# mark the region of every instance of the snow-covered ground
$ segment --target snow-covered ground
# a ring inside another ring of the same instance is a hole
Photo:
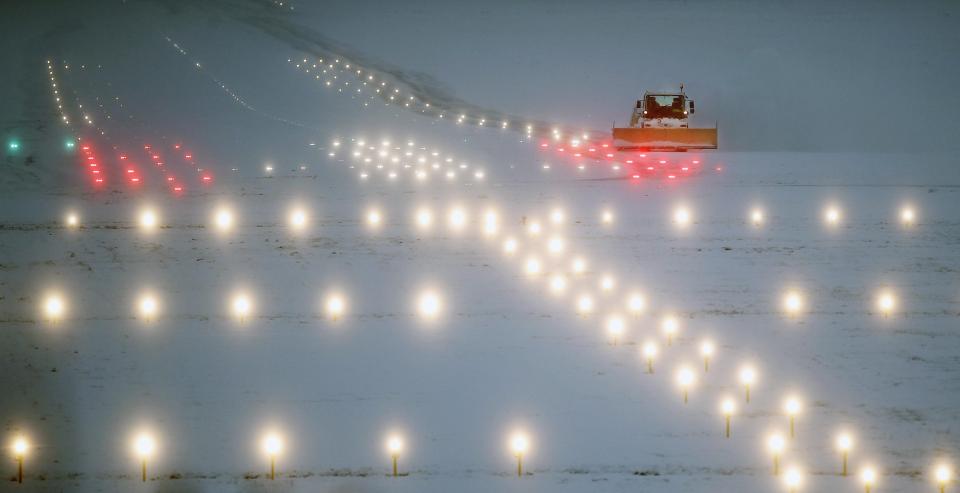
[[[787,6],[758,3],[632,4],[511,3],[502,5],[168,2],[7,7],[19,22],[6,52],[13,75],[0,81],[11,102],[2,106],[4,153],[0,198],[0,362],[2,441],[29,437],[25,484],[4,481],[3,489],[30,491],[776,491],[784,488],[765,446],[769,433],[789,430],[783,399],[796,394],[804,405],[780,463],[803,468],[803,491],[862,491],[856,477],[842,478],[834,438],[841,429],[855,435],[851,472],[871,463],[882,473],[875,491],[934,491],[933,468],[942,462],[960,467],[956,428],[960,422],[960,234],[956,110],[956,5],[931,3],[907,12],[896,4]],[[720,152],[579,160],[550,135],[553,127],[600,133],[648,86],[670,86],[683,77],[704,121],[720,120]],[[392,104],[345,74],[347,63],[446,114],[444,119]],[[904,128],[886,112],[909,89],[911,112],[937,111],[930,129]],[[131,441],[145,429],[159,442],[144,485]],[[285,437],[274,482],[259,443],[269,429]],[[417,314],[417,297],[427,289],[441,297],[441,316],[430,322]],[[508,439],[518,429],[531,439],[519,479]],[[750,362],[759,373],[750,404],[744,403],[736,372]],[[149,290],[160,300],[156,320],[141,320],[135,310],[139,295]],[[401,478],[391,478],[386,438],[402,434]],[[333,321],[323,313],[324,297],[336,291],[348,302],[345,316]],[[730,439],[724,439],[720,401],[727,395],[738,400]],[[675,46],[630,46],[669,31],[676,22],[683,34]],[[241,323],[231,312],[231,297],[240,291],[252,299],[252,313]],[[41,311],[51,293],[64,297],[65,316],[52,322]],[[675,378],[684,364],[697,371],[686,405]],[[605,322],[614,312],[624,315],[626,331],[613,346]],[[785,316],[782,299],[791,289],[803,294],[802,314]],[[233,211],[236,225],[224,234],[212,225],[218,207]],[[417,181],[415,169],[391,164],[424,155],[429,179]],[[679,336],[668,348],[660,324],[670,314],[679,320]],[[640,351],[648,339],[661,344],[652,376]],[[336,80],[312,67],[318,57],[339,58]],[[88,144],[107,182],[97,186],[81,146]],[[890,316],[877,313],[876,298],[885,289],[896,295]],[[160,227],[144,232],[137,217],[146,207],[158,214]],[[629,315],[626,300],[635,291],[647,298],[644,314]],[[698,348],[706,338],[718,346],[706,374]],[[306,212],[306,228],[292,229],[286,218],[296,207]],[[568,276],[566,293],[552,294],[549,281],[556,272]],[[416,213],[426,207],[435,215],[431,229],[417,228]],[[577,299],[588,293],[596,302],[593,313],[578,315]],[[498,233],[482,234],[486,211],[497,212]],[[17,465],[6,448],[4,477],[14,477]],[[462,231],[448,224],[456,209],[466,212]],[[547,252],[552,237],[566,241],[561,255]],[[917,215],[910,227],[899,220],[906,205]],[[525,272],[532,256],[542,262],[543,273]],[[586,260],[586,273],[569,272],[576,257]],[[373,208],[383,215],[379,228],[366,223]],[[823,221],[830,206],[839,211],[838,225]],[[681,207],[691,216],[686,227],[674,222]],[[516,254],[503,252],[508,236],[519,242]],[[754,207],[764,210],[762,225],[750,224]],[[599,286],[606,274],[616,281],[610,293]],[[538,237],[525,230],[536,221],[544,228]],[[71,125],[63,125],[54,89]],[[521,122],[537,122],[529,138]],[[64,223],[73,212],[81,227]]]

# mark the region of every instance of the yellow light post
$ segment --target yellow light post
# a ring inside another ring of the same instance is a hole
[[[935,478],[937,483],[939,487],[940,493],[945,493],[946,487],[948,483],[952,480],[952,471],[949,465],[943,464],[937,466],[935,470]]]
[[[757,376],[756,371],[753,366],[745,365],[739,370],[739,380],[745,389],[745,399],[746,403],[750,403],[751,393],[751,386],[755,383]]]
[[[731,419],[732,415],[736,412],[736,403],[731,397],[727,397],[722,400],[720,408],[721,408],[721,411],[725,418],[725,438],[729,438],[731,433]]]
[[[147,461],[154,453],[156,449],[156,442],[152,435],[145,432],[142,432],[135,437],[134,442],[134,451],[137,457],[139,458],[141,467],[141,478],[142,482],[147,482]]]
[[[403,449],[403,441],[401,437],[395,435],[388,438],[387,443],[387,448],[392,460],[392,473],[393,477],[399,477],[398,468],[398,458]]]
[[[696,380],[695,373],[688,367],[682,367],[678,372],[676,377],[678,386],[680,387],[683,394],[684,405],[688,403],[688,396],[690,388],[692,387]]]
[[[871,490],[877,480],[878,474],[876,470],[871,466],[865,466],[861,471],[860,477],[865,489],[865,493],[871,493]]]
[[[779,433],[774,433],[769,436],[767,440],[767,447],[773,458],[773,472],[774,476],[779,475],[779,469],[780,471],[779,462],[780,458],[785,448],[785,438]]]
[[[654,368],[653,363],[658,351],[657,344],[653,341],[646,341],[643,347],[643,355],[646,360],[647,366],[647,374],[654,374]]]
[[[704,371],[705,373],[709,371],[709,366],[711,358],[715,352],[715,346],[713,342],[709,340],[705,340],[701,342],[700,349],[701,356],[703,357],[704,363]]]
[[[283,449],[283,440],[278,434],[270,433],[263,437],[262,446],[264,453],[268,456],[270,467],[269,480],[275,480],[275,471],[276,459]]]
[[[663,332],[667,339],[667,346],[671,346],[674,338],[679,330],[679,323],[675,317],[671,316],[665,316],[661,324],[661,328]]]
[[[522,477],[523,473],[523,457],[529,448],[529,440],[527,436],[520,432],[515,432],[511,439],[511,449],[517,459],[517,473],[518,477]]]
[[[789,418],[790,438],[795,438],[795,417],[801,412],[802,406],[801,401],[796,396],[790,396],[784,402],[784,411]]]
[[[853,439],[851,435],[845,432],[840,434],[836,437],[836,448],[840,451],[842,458],[842,476],[847,476],[848,472],[848,456],[854,445]]]
[[[12,443],[11,448],[18,465],[17,480],[18,483],[23,483],[23,475],[25,457],[30,447],[29,443],[26,438],[22,436],[17,436]]]

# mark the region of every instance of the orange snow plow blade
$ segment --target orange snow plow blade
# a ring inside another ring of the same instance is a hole
[[[615,147],[619,150],[667,151],[680,152],[688,150],[711,149],[717,149],[717,128],[647,128],[613,128],[613,138]]]

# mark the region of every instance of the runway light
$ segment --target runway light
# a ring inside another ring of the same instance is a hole
[[[667,344],[668,346],[672,345],[674,337],[676,336],[679,330],[679,323],[675,317],[671,316],[665,316],[661,323],[661,328],[663,332],[667,339]]]
[[[751,387],[755,384],[757,377],[757,373],[754,367],[750,365],[745,365],[740,368],[738,375],[739,383],[745,387],[745,399],[746,403],[750,403],[751,391]]]
[[[305,228],[308,220],[306,211],[300,208],[296,208],[291,211],[289,215],[288,221],[291,228],[295,230],[301,230]]]
[[[24,461],[30,447],[28,440],[22,436],[18,436],[12,442],[11,447],[14,457],[18,464],[17,483],[23,483],[23,479]]]
[[[498,215],[493,211],[485,211],[483,218],[483,233],[488,236],[496,235],[499,229],[499,222]]]
[[[658,352],[658,347],[655,341],[646,341],[644,344],[642,349],[643,355],[646,361],[647,371],[648,374],[654,374],[654,368],[653,364]]]
[[[625,323],[623,318],[618,315],[612,315],[607,318],[606,325],[607,331],[610,335],[612,345],[616,346],[625,331]]]
[[[518,477],[523,477],[523,456],[529,451],[529,440],[525,433],[516,432],[511,436],[510,443],[510,448],[517,460],[517,473]]]
[[[526,274],[531,277],[537,276],[541,273],[542,267],[540,260],[535,257],[531,257],[526,260],[524,269]]]
[[[583,274],[586,270],[586,261],[582,258],[578,257],[573,260],[571,265],[571,269],[574,274]]]
[[[606,292],[610,292],[614,289],[615,285],[615,279],[610,275],[604,275],[601,279],[600,283],[600,287],[602,291]]]
[[[581,295],[577,301],[577,312],[582,316],[589,314],[593,311],[594,307],[594,302],[592,298],[588,295]]]
[[[550,214],[550,218],[551,222],[555,225],[559,225],[563,223],[565,219],[565,212],[561,209],[557,208],[552,210]]]
[[[537,221],[530,221],[527,226],[527,231],[530,236],[537,236],[541,233],[542,229],[541,224]]]
[[[429,229],[432,225],[433,221],[433,215],[432,211],[428,208],[423,207],[419,209],[416,214],[416,222],[419,228],[423,230]]]
[[[783,308],[788,315],[793,316],[800,314],[804,307],[804,301],[800,292],[793,290],[795,291],[788,291],[783,298]]]
[[[156,442],[152,435],[144,432],[139,434],[135,437],[133,445],[136,456],[140,459],[141,465],[141,476],[142,482],[146,482],[147,478],[147,460],[152,457],[156,450]]]
[[[420,294],[417,300],[417,310],[421,317],[428,319],[435,319],[439,315],[441,308],[441,301],[438,295],[432,291],[425,291]]]
[[[614,213],[610,210],[603,210],[601,213],[601,223],[607,225],[614,223]]]
[[[713,342],[709,340],[705,340],[701,342],[700,349],[700,353],[703,358],[704,362],[704,372],[708,372],[709,368],[710,360],[715,352],[715,346]]]
[[[912,207],[908,206],[904,206],[900,212],[900,219],[902,226],[909,227],[914,225],[916,221],[916,212]]]
[[[57,294],[51,294],[44,300],[43,308],[46,319],[52,322],[55,322],[63,317],[66,311],[66,304],[63,298]]]
[[[380,211],[376,209],[372,209],[367,212],[366,217],[366,221],[369,228],[374,229],[378,229],[381,224],[383,219]]]
[[[693,384],[695,383],[696,379],[695,373],[688,367],[682,367],[678,372],[676,377],[677,383],[683,394],[684,405],[688,403],[688,397],[689,391]]]
[[[802,404],[798,397],[790,396],[784,402],[783,409],[789,418],[790,432],[790,437],[795,439],[795,419],[802,409]]]
[[[763,224],[765,219],[763,210],[758,208],[754,208],[750,213],[750,221],[753,226],[758,227]]]
[[[946,486],[952,479],[953,474],[950,466],[945,464],[941,464],[936,467],[934,474],[935,479],[938,484],[940,489],[940,493],[945,493]]]
[[[783,480],[784,484],[787,488],[789,493],[797,493],[802,485],[803,476],[799,468],[795,466],[790,466],[785,472]]]
[[[275,480],[275,472],[276,458],[283,452],[283,440],[277,433],[268,433],[262,440],[262,448],[264,453],[268,456],[270,464],[270,469],[269,480]]]
[[[386,448],[392,459],[392,467],[393,477],[398,477],[398,458],[403,449],[403,441],[401,437],[396,435],[392,435],[387,440]]]
[[[250,314],[252,310],[252,303],[249,297],[242,294],[238,294],[232,299],[231,306],[233,313],[240,323],[243,323]]]
[[[779,463],[780,457],[785,448],[785,438],[779,433],[774,433],[769,436],[767,440],[767,448],[773,458],[773,475],[779,475]]]
[[[551,277],[550,284],[550,289],[552,293],[556,295],[560,295],[564,293],[566,289],[567,285],[567,281],[565,277],[561,274],[556,274]]]
[[[150,321],[155,318],[159,310],[159,303],[155,296],[149,294],[145,294],[138,300],[138,311],[140,316],[146,321]]]
[[[456,207],[449,212],[448,221],[450,228],[456,231],[461,231],[466,224],[467,220],[467,214],[462,208]]]
[[[673,221],[677,226],[681,227],[685,227],[691,223],[692,217],[691,211],[687,207],[683,206],[680,206],[674,209],[673,216]]]
[[[845,432],[838,434],[835,440],[835,444],[842,457],[842,476],[847,476],[848,472],[848,456],[854,445],[853,439],[851,435]]]
[[[503,251],[508,255],[512,255],[517,251],[518,245],[517,240],[513,238],[507,238],[503,243]]]
[[[829,206],[824,213],[824,219],[829,226],[835,226],[839,224],[842,218],[841,212],[839,208],[835,206]]]
[[[157,226],[158,220],[157,214],[151,209],[146,209],[141,212],[139,221],[142,228],[149,230],[154,228]]]
[[[551,238],[548,242],[548,250],[551,254],[555,255],[559,255],[564,251],[565,245],[564,240],[561,238],[556,236]]]
[[[346,299],[341,295],[337,294],[333,294],[327,297],[325,305],[325,310],[327,314],[333,321],[337,321],[341,317],[342,317],[346,310]]]
[[[227,231],[232,228],[233,222],[233,214],[229,209],[225,208],[220,208],[215,212],[214,219],[214,223],[217,229],[221,231]]]
[[[864,466],[861,470],[860,477],[861,481],[864,485],[865,489],[865,493],[870,493],[872,488],[875,484],[877,480],[878,476],[876,469],[874,467],[867,465],[869,466]]]
[[[896,307],[896,299],[894,295],[891,291],[882,291],[877,297],[876,302],[876,306],[879,312],[885,317],[886,317],[892,314]]]
[[[629,296],[627,300],[627,308],[630,313],[637,315],[643,313],[646,307],[646,300],[641,294],[635,293]]]
[[[67,227],[73,229],[78,227],[80,223],[79,216],[75,213],[68,213],[65,219],[65,223]]]

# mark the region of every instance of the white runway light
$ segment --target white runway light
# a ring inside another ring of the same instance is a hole
[[[586,315],[592,313],[594,309],[594,302],[592,298],[588,295],[581,295],[577,300],[576,306],[578,314],[582,315]]]
[[[828,206],[824,212],[824,220],[828,226],[835,227],[841,223],[842,219],[842,212],[838,206],[832,205]]]
[[[51,322],[55,322],[63,318],[66,312],[66,301],[58,294],[52,294],[47,296],[43,303],[43,310],[45,318]]]
[[[885,317],[889,316],[896,310],[896,298],[893,292],[888,290],[884,290],[879,293],[875,302],[877,310]]]
[[[835,438],[835,445],[837,449],[841,454],[842,463],[841,466],[841,472],[842,476],[847,476],[848,472],[848,457],[851,450],[853,449],[854,443],[852,436],[846,432],[842,432]]]
[[[365,219],[369,229],[376,230],[381,227],[383,220],[382,213],[377,209],[371,209],[367,211]]]
[[[565,243],[563,239],[557,236],[553,236],[548,242],[548,251],[553,255],[558,255],[564,252],[565,247]]]
[[[234,316],[241,323],[245,322],[249,317],[252,312],[252,302],[248,295],[242,294],[235,294],[231,301],[231,310]]]
[[[559,296],[564,293],[567,287],[568,283],[565,277],[561,274],[554,274],[550,280],[550,291],[554,294]]]
[[[641,314],[645,311],[646,307],[646,301],[645,297],[641,294],[637,293],[633,293],[628,296],[626,304],[628,311],[632,314],[636,316]]]
[[[783,308],[786,314],[790,316],[797,316],[804,310],[804,300],[802,294],[796,290],[790,290],[784,295],[783,302]]]
[[[513,255],[517,251],[518,247],[518,243],[516,239],[512,238],[506,238],[503,243],[503,250],[505,254],[509,255]]]
[[[156,451],[157,446],[156,441],[152,435],[145,432],[141,432],[134,438],[133,445],[134,452],[141,463],[141,476],[142,482],[147,482],[147,463],[148,459],[152,458]]]
[[[683,394],[684,405],[688,403],[688,399],[689,391],[696,381],[696,376],[692,369],[688,367],[682,367],[678,370],[676,378],[677,383]]]
[[[459,207],[455,207],[449,212],[448,219],[449,227],[453,230],[459,232],[463,230],[467,222],[467,214],[465,210]]]
[[[765,218],[764,211],[759,208],[755,208],[750,211],[750,222],[754,227],[758,227],[763,225]]]
[[[153,294],[144,294],[139,298],[137,305],[139,316],[146,321],[152,321],[157,317],[159,310],[159,301]]]
[[[643,356],[646,362],[647,368],[647,374],[654,374],[654,368],[653,364],[656,357],[658,353],[658,347],[655,341],[650,340],[645,342],[642,349]]]
[[[71,212],[66,215],[65,219],[65,223],[68,228],[73,229],[79,227],[80,223],[79,214]]]
[[[139,222],[141,229],[150,231],[154,229],[158,226],[159,220],[157,213],[152,209],[145,209],[141,211],[139,218]]]
[[[308,221],[307,213],[304,209],[300,208],[296,208],[291,210],[289,214],[288,221],[290,226],[293,230],[298,231],[305,229]]]
[[[908,227],[912,226],[916,223],[917,217],[916,211],[913,207],[909,206],[903,206],[900,211],[900,221],[903,226]]]
[[[609,225],[613,224],[615,219],[614,212],[608,209],[606,209],[601,212],[601,223],[605,225]]]
[[[283,438],[275,433],[267,433],[262,440],[262,450],[269,460],[270,464],[269,480],[274,480],[275,478],[276,460],[280,454],[282,454],[284,447]]]
[[[623,318],[618,315],[610,315],[606,321],[606,325],[607,331],[610,336],[612,345],[617,346],[626,329],[626,326]]]
[[[331,320],[336,321],[342,317],[346,311],[346,300],[341,294],[332,294],[327,297],[325,304],[325,311],[327,315]]]
[[[673,221],[676,226],[683,228],[688,226],[692,221],[692,213],[688,207],[684,206],[679,206],[674,209],[672,216]]]
[[[510,447],[511,451],[517,459],[517,473],[518,477],[522,477],[523,473],[523,458],[530,448],[530,444],[528,436],[522,432],[514,432],[510,439]]]
[[[418,314],[423,318],[429,320],[436,319],[439,315],[442,308],[442,303],[438,294],[432,290],[428,290],[423,292],[418,296],[416,304]]]
[[[667,340],[667,344],[668,346],[672,345],[674,339],[677,335],[679,331],[679,322],[676,317],[667,315],[669,316],[664,317],[661,323],[661,329]]]
[[[234,221],[233,214],[228,208],[219,208],[214,215],[214,223],[217,229],[222,232],[229,231],[233,226]]]
[[[529,257],[525,262],[524,266],[524,270],[527,276],[532,277],[538,276],[542,271],[542,265],[539,259],[535,257]]]
[[[433,223],[433,212],[428,208],[424,207],[419,209],[416,213],[415,217],[418,228],[422,230],[429,230]]]

